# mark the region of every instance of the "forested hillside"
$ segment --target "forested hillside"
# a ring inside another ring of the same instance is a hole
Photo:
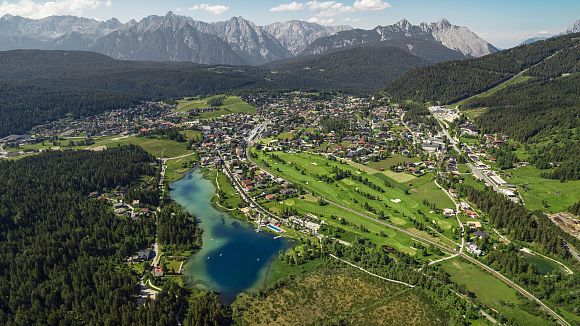
[[[158,100],[189,95],[200,95],[240,88],[255,84],[256,76],[255,67],[220,67],[206,66],[189,63],[166,63],[119,61],[99,54],[87,52],[45,51],[30,50],[0,52],[0,132],[0,137],[14,133],[24,133],[35,125],[71,114],[77,116],[97,113],[121,107],[125,107],[146,100]]]
[[[477,117],[476,122],[483,133],[503,133],[520,142],[537,144],[530,149],[530,161],[540,169],[556,168],[552,171],[543,173],[543,177],[563,180],[576,180],[580,178],[580,157],[578,151],[580,144],[577,135],[580,122],[580,34],[574,34],[539,42],[494,54],[475,60],[441,64],[411,71],[387,87],[386,93],[396,99],[413,99],[419,101],[441,102],[447,104],[462,100],[461,109],[487,108],[484,114]]]
[[[138,147],[128,146],[97,152],[76,151],[46,153],[16,161],[0,161],[0,222],[0,325],[24,325],[41,324],[46,325],[103,324],[146,325],[155,320],[158,325],[174,325],[177,312],[187,300],[188,292],[179,288],[171,288],[154,302],[141,306],[136,305],[138,277],[122,261],[137,250],[148,247],[154,240],[155,228],[154,219],[131,219],[114,216],[111,205],[88,197],[89,192],[128,186],[145,175],[155,177],[154,158]],[[207,315],[217,318],[223,315],[215,298],[208,296],[200,299],[207,308],[191,318],[195,321]]]
[[[212,66],[189,63],[163,62],[138,62],[117,60],[92,52],[23,50],[0,52],[0,138],[10,134],[26,133],[33,126],[70,115],[82,116],[133,105],[143,101],[161,100],[190,96],[249,90],[294,90],[337,91],[353,93],[372,93],[384,87],[386,83],[412,69],[430,64],[429,62],[397,48],[379,45],[346,49],[315,57],[302,57],[258,67],[244,66]]]
[[[268,77],[275,83],[289,89],[301,89],[305,88],[318,89],[336,89],[353,92],[365,91],[370,92],[375,92],[381,89],[390,81],[400,76],[411,69],[429,65],[429,62],[398,48],[377,43],[366,46],[336,50],[326,54],[296,58],[274,62],[264,66],[272,72]]]
[[[424,102],[428,101],[446,104],[452,103],[462,100],[491,88],[505,81],[526,69],[542,61],[560,50],[570,48],[579,44],[580,40],[580,34],[572,34],[506,50],[477,59],[442,63],[432,66],[412,70],[387,86],[386,93],[396,99],[411,99]]]

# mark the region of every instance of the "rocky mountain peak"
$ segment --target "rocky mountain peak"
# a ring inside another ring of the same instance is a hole
[[[580,19],[579,19],[571,26],[568,29],[565,33],[565,34],[569,34],[576,33],[580,32]]]

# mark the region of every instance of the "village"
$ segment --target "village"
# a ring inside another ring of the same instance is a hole
[[[245,203],[237,208],[247,219],[255,224],[258,231],[265,230],[281,235],[289,231],[320,237],[326,222],[315,214],[289,211],[273,213],[267,205],[306,194],[302,186],[293,184],[256,165],[249,157],[253,147],[262,152],[314,153],[363,166],[371,166],[382,173],[387,173],[399,181],[443,171],[460,176],[458,157],[447,152],[452,139],[442,129],[405,117],[405,111],[399,105],[371,105],[368,99],[345,96],[320,97],[289,94],[274,97],[257,94],[243,97],[246,102],[258,105],[255,113],[227,114],[210,119],[201,118],[200,113],[215,112],[215,108],[199,108],[186,113],[176,111],[175,104],[151,103],[79,119],[64,119],[36,127],[28,134],[3,138],[0,143],[3,148],[19,148],[57,140],[63,143],[76,139],[77,145],[92,145],[100,137],[127,137],[146,134],[164,129],[193,130],[202,135],[190,143],[191,149],[198,155],[200,166],[223,171]],[[488,150],[507,140],[499,136],[484,135],[484,144],[461,145],[470,162],[465,165],[472,168],[474,177],[482,180],[508,197],[518,199],[512,187],[484,162],[489,162]],[[442,210],[443,217],[466,216],[465,224],[470,238],[464,249],[475,255],[483,255],[488,247],[489,234],[481,222],[479,214],[467,203],[462,202],[456,207],[449,207]],[[110,201],[115,213],[135,219],[153,214],[148,208],[141,209],[138,202],[126,203],[120,194],[92,194],[95,198]],[[435,107],[429,109],[434,118],[452,122],[459,118],[458,111],[442,107]],[[473,124],[467,122],[458,126],[461,136],[475,137],[480,134]],[[3,150],[4,156],[16,156],[23,152]],[[130,260],[141,261],[145,255],[137,254]],[[456,196],[453,189],[448,189],[449,196]]]

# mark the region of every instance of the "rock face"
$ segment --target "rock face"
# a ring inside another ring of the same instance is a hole
[[[422,23],[418,26],[413,25],[404,19],[395,24],[386,26],[379,26],[372,30],[365,30],[357,29],[349,31],[343,31],[332,36],[321,38],[311,44],[304,50],[303,54],[308,55],[319,54],[335,48],[347,47],[366,43],[379,42],[388,42],[398,40],[404,40],[419,39],[439,44],[451,50],[460,52],[466,58],[478,57],[497,52],[497,49],[487,42],[465,27],[456,26],[443,19],[436,23]]]
[[[265,30],[278,39],[282,45],[294,55],[298,55],[310,44],[319,38],[330,36],[342,31],[352,30],[352,27],[344,25],[345,26],[325,26],[314,23],[296,20],[275,23],[265,26]]]
[[[169,12],[164,16],[148,16],[139,21],[133,20],[123,24],[116,19],[104,21],[71,16],[53,16],[37,20],[8,15],[0,17],[0,50],[24,49],[85,50],[98,52],[119,59],[165,61],[189,61],[202,64],[257,65],[293,57],[301,53],[312,55],[320,54],[330,50],[376,42],[385,42],[431,62],[436,62],[481,56],[497,50],[464,27],[453,26],[446,19],[436,23],[414,26],[405,20],[391,26],[380,26],[372,30],[353,29],[349,26],[326,26],[297,20],[272,24],[262,27],[240,17],[235,17],[223,22],[207,23]]]
[[[203,64],[220,64],[237,65],[246,64],[234,52],[228,44],[216,36],[201,32],[189,24],[175,21],[157,21],[151,25],[138,23],[114,32],[100,39],[95,43],[89,46],[90,50],[108,55],[114,58],[129,60],[165,61],[185,61]]]
[[[0,48],[4,50],[22,48],[26,49],[33,48],[54,48],[54,43],[61,44],[65,44],[73,49],[79,49],[86,45],[87,40],[91,42],[119,28],[124,24],[114,18],[105,22],[80,17],[68,16],[52,16],[37,20],[29,19],[17,16],[5,15],[0,20],[0,44],[4,44]]]

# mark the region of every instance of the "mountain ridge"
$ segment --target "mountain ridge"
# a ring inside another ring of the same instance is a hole
[[[495,47],[478,36],[465,27],[452,25],[448,20],[444,19],[429,24],[425,23],[418,25],[412,25],[407,19],[403,19],[393,25],[378,26],[371,30],[357,29],[339,32],[334,35],[318,39],[307,47],[302,54],[305,55],[312,55],[319,54],[334,48],[347,47],[366,43],[379,42],[386,42],[396,40],[412,38],[418,38],[438,43],[452,50],[459,51],[467,58],[480,57],[498,51]]]
[[[9,15],[0,18],[0,50],[31,49],[87,50],[99,52],[122,60],[187,61],[203,64],[258,65],[294,57],[300,54],[318,54],[324,51],[307,52],[309,48],[339,34],[349,33],[366,38],[348,45],[357,45],[377,41],[387,41],[404,50],[417,54],[426,50],[413,51],[413,40],[403,47],[400,43],[404,39],[422,39],[437,45],[421,44],[437,52],[427,61],[436,62],[467,58],[484,54],[496,49],[464,27],[455,26],[443,19],[435,23],[414,26],[404,19],[393,25],[380,26],[370,31],[355,29],[347,25],[327,26],[309,22],[294,20],[259,26],[240,16],[223,21],[209,23],[196,20],[191,17],[178,15],[170,11],[165,16],[151,15],[138,20],[131,20],[124,24],[115,18],[105,21],[72,16],[52,16],[37,20]],[[462,56],[457,56],[457,52],[461,52]]]

